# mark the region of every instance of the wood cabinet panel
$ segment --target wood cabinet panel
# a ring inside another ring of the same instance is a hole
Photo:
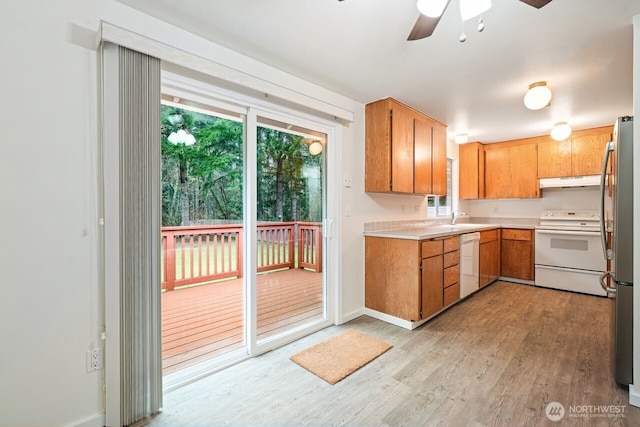
[[[391,126],[392,136],[391,153],[391,190],[395,192],[414,193],[414,137],[413,132],[414,120],[414,116],[408,109],[395,105],[392,109]]]
[[[605,146],[612,138],[611,132],[597,135],[588,135],[571,138],[571,167],[573,176],[594,175],[601,173],[603,155]]]
[[[454,252],[445,253],[444,256],[444,268],[450,267],[454,265],[458,265],[460,261],[460,252],[458,251],[452,251]]]
[[[510,176],[510,186],[509,197],[524,198],[532,198],[540,196],[539,182],[537,178],[537,149],[535,144],[524,144],[513,146],[509,148]]]
[[[509,149],[494,148],[489,150],[484,150],[485,166],[485,198],[505,198],[509,197],[511,184],[510,172]]]
[[[462,199],[478,199],[484,197],[484,154],[482,144],[475,142],[459,145],[459,197]]]
[[[569,139],[562,141],[555,141],[549,138],[549,140],[538,143],[538,152],[537,154],[538,168],[537,174],[538,178],[561,177],[571,176],[571,142]]]
[[[444,305],[445,307],[459,300],[460,298],[460,285],[461,284],[457,283],[444,289]]]
[[[492,229],[494,230],[489,230],[481,231],[480,234],[480,244],[496,240],[498,239],[499,230],[497,229]]]
[[[447,156],[446,151],[447,147],[446,138],[446,126],[440,123],[436,122],[433,123],[432,150],[432,190],[430,194],[439,195],[447,195]]]
[[[438,255],[443,253],[443,240],[438,239],[436,240],[429,240],[421,242],[421,256],[424,258],[433,256]]]
[[[533,237],[533,230],[525,229],[502,229],[502,239],[515,240],[520,240],[531,241]]]
[[[365,191],[370,192],[377,192],[390,191],[391,179],[391,127],[390,110],[387,103],[378,102],[365,105],[365,112],[366,117],[365,124]]]
[[[443,307],[444,296],[443,277],[443,257],[441,255],[422,259],[422,295],[421,299],[422,311],[422,318],[426,318],[440,311]]]
[[[480,287],[486,286],[497,279],[500,275],[500,243],[498,239],[480,244],[480,253],[479,257],[480,271],[479,283]]]
[[[432,192],[432,165],[433,161],[432,150],[432,124],[416,118],[413,123],[414,129],[414,149],[415,153],[414,168],[414,191],[417,193],[428,194]]]
[[[444,252],[448,252],[455,251],[460,249],[460,240],[459,236],[454,236],[444,240],[444,246],[443,250]]]
[[[525,280],[534,280],[534,249],[533,230],[515,229],[502,229],[501,238],[501,276],[510,277]]]
[[[449,267],[444,269],[444,274],[443,285],[445,288],[450,286],[460,281],[460,268],[458,264]]]
[[[366,236],[365,241],[365,307],[407,320],[414,321],[420,320],[421,289],[420,276],[418,269],[420,264],[419,245],[418,241],[372,237]]]

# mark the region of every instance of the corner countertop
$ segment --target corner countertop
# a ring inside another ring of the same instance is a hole
[[[376,223],[369,223],[365,224],[364,236],[414,240],[422,240],[439,237],[453,236],[472,232],[502,228],[534,229],[539,223],[538,218],[473,218],[468,222],[460,222],[454,225],[427,221],[411,221]]]

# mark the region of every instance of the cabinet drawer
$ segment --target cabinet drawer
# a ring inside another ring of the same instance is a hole
[[[460,257],[459,252],[458,250],[455,251],[447,253],[444,254],[444,268],[459,264]]]
[[[444,277],[443,286],[446,288],[460,281],[460,272],[459,265],[455,265],[444,269]]]
[[[460,287],[459,283],[455,283],[457,284],[451,286],[444,289],[444,295],[443,297],[444,301],[444,306],[447,306],[459,300],[460,298]]]
[[[480,234],[480,244],[496,240],[498,239],[498,231],[499,230],[495,229],[493,230],[481,231]]]
[[[502,229],[502,239],[511,240],[515,240],[532,241],[532,230],[524,229]]]
[[[460,240],[458,236],[454,237],[452,237],[444,240],[444,250],[445,254],[447,252],[456,251],[460,249]]]
[[[427,258],[433,256],[442,254],[443,250],[443,240],[430,240],[428,241],[422,241],[421,250],[422,258]]]

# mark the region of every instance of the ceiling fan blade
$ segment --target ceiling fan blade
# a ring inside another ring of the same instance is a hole
[[[437,25],[441,17],[435,18],[427,17],[427,16],[420,14],[412,30],[408,37],[409,41],[422,39],[431,36]]]
[[[536,8],[541,8],[552,1],[553,0],[519,0],[524,3]]]
[[[429,17],[425,15],[420,14],[414,26],[409,35],[407,40],[409,41],[422,39],[431,36],[442,16],[446,10],[451,0],[447,0],[447,1],[440,16],[435,18]]]

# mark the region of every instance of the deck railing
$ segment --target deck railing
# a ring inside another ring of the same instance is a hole
[[[238,224],[162,227],[162,288],[169,291],[177,287],[234,277],[243,277],[243,226]],[[257,270],[261,272],[285,268],[305,268],[320,272],[322,267],[322,229],[320,223],[295,222],[258,223],[257,232]]]

